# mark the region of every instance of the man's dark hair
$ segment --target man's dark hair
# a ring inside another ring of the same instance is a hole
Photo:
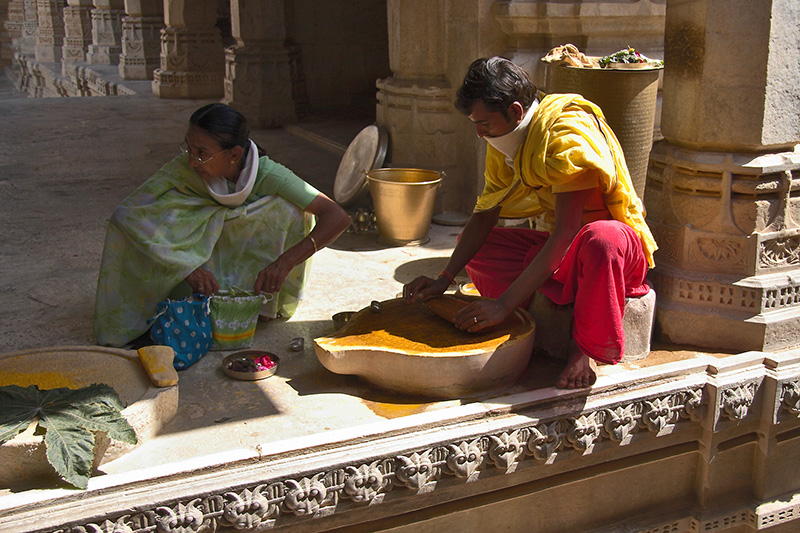
[[[527,73],[523,69],[507,59],[500,57],[493,57],[488,59],[482,58],[474,61],[470,66],[462,84],[457,92],[455,107],[465,115],[470,115],[472,107],[477,101],[482,100],[489,111],[501,112],[507,116],[507,108],[516,101],[520,102],[526,111],[536,98],[536,89]]]

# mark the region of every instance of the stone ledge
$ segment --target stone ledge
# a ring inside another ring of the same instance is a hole
[[[92,478],[87,491],[54,490],[0,497],[0,516],[8,532],[80,528],[102,530],[114,525],[136,533],[153,530],[178,531],[181,527],[200,524],[212,531],[233,527],[248,529],[300,525],[324,518],[325,527],[339,527],[387,517],[408,502],[418,510],[445,503],[456,505],[472,497],[511,487],[536,501],[541,490],[526,489],[531,482],[552,479],[551,497],[582,483],[594,483],[599,472],[619,471],[618,460],[655,480],[668,473],[695,480],[697,467],[714,468],[710,460],[727,452],[720,444],[758,433],[757,441],[774,439],[779,432],[784,443],[796,442],[800,419],[795,391],[800,387],[800,350],[776,355],[750,352],[722,359],[706,356],[602,376],[591,391],[563,391],[547,388],[306,438],[274,443],[256,450],[240,450],[148,470]],[[787,497],[738,507],[733,514],[724,509],[707,508],[702,516],[678,513],[653,531],[686,520],[717,532],[735,526],[729,516],[773,517],[764,520],[793,521],[800,487],[783,487]],[[664,502],[692,487],[656,486]],[[591,524],[591,504],[571,519],[575,527]],[[763,461],[791,461],[793,455],[789,451],[764,456]],[[625,505],[640,506],[645,495],[629,494]],[[705,491],[703,479],[691,482],[699,493]],[[761,522],[752,520],[743,525],[756,530]],[[686,472],[675,472],[676,465],[682,465]],[[736,479],[753,479],[739,472]],[[780,413],[778,424],[771,416]],[[769,448],[762,442],[757,451]],[[459,513],[472,512],[464,506]]]

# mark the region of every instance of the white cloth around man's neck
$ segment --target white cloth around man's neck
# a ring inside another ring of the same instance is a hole
[[[505,160],[509,167],[514,167],[514,162],[517,152],[527,136],[527,130],[535,111],[538,106],[538,98],[531,105],[521,121],[514,130],[504,135],[497,137],[485,137],[488,143],[506,156]]]
[[[227,207],[234,208],[243,204],[252,191],[256,178],[258,167],[258,151],[257,147],[253,141],[249,139],[250,145],[247,157],[235,185],[234,193],[229,192],[228,180],[221,176],[204,181],[207,189],[210,194],[218,203]]]

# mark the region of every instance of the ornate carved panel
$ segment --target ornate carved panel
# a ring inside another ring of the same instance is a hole
[[[512,473],[520,467],[543,467],[550,464],[560,455],[577,457],[589,453],[600,442],[621,445],[629,443],[634,434],[641,433],[644,438],[654,438],[664,434],[663,429],[684,422],[698,422],[702,419],[703,389],[696,387],[626,403],[614,404],[591,411],[544,421],[463,441],[453,442],[364,463],[354,463],[332,471],[263,483],[221,493],[124,514],[99,523],[87,523],[59,530],[63,533],[107,531],[138,533],[160,531],[165,533],[235,529],[254,530],[280,526],[283,517],[311,517],[329,514],[345,501],[354,506],[380,502],[392,488],[405,489],[420,493],[435,489],[435,483],[449,476],[454,480],[472,481],[483,472],[499,474]]]
[[[121,20],[124,15],[124,10],[101,8],[95,8],[91,10],[92,32],[92,43],[87,54],[87,62],[94,64],[118,64],[122,48],[121,42],[122,24]]]
[[[759,248],[759,267],[765,269],[784,267],[795,267],[800,266],[800,236],[795,235],[779,237],[774,239],[760,241]]]
[[[780,407],[779,418],[791,417],[800,418],[800,380],[792,380],[783,382],[779,385],[780,389],[779,394]]]
[[[152,72],[160,65],[160,36],[163,22],[161,17],[128,17],[122,18],[122,52],[120,58],[120,73],[124,79],[152,79]]]
[[[720,411],[721,416],[729,420],[738,422],[745,418],[754,401],[758,384],[755,381],[724,389],[721,396]]]
[[[62,60],[69,62],[79,62],[85,60],[87,50],[92,41],[91,32],[91,7],[79,7],[69,6],[64,9],[64,25],[65,31],[64,44],[62,50],[63,56]]]

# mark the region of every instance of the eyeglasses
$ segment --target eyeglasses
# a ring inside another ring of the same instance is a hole
[[[226,150],[224,149],[212,155],[205,160],[201,159],[190,152],[188,145],[185,140],[179,147],[182,153],[188,156],[189,160],[194,162],[201,166],[209,162],[215,157]]]

